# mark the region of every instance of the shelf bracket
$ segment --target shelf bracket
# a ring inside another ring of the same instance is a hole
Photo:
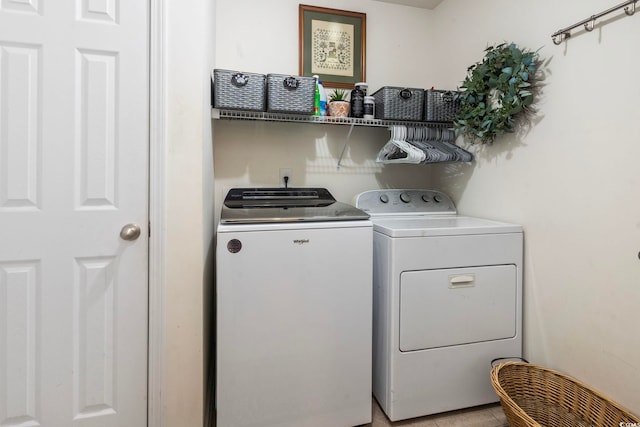
[[[354,128],[354,124],[352,123],[351,125],[345,141],[338,160],[337,165],[337,170],[339,171],[341,166],[341,162],[349,142],[352,132]]]

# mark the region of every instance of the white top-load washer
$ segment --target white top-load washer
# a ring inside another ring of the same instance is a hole
[[[520,357],[522,350],[522,278],[523,234],[521,226],[472,217],[458,216],[452,200],[441,192],[426,190],[374,190],[357,195],[355,206],[370,214],[374,230],[374,308],[373,393],[387,416],[394,421],[480,405],[499,401],[490,384],[490,364],[493,359],[503,357]]]
[[[217,232],[216,335],[216,418],[218,427],[345,427],[371,422],[372,320],[372,226],[367,214],[349,205],[336,201],[326,189],[309,188],[301,189],[253,188],[230,190],[225,200]]]

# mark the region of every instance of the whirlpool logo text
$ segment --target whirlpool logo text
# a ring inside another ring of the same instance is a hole
[[[309,243],[309,239],[294,239],[293,242],[294,244],[301,245]]]

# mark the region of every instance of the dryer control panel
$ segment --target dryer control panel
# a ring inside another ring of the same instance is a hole
[[[454,204],[450,197],[444,193],[438,191],[432,190],[400,189],[382,189],[364,192],[356,196],[355,203],[356,207],[372,215],[382,215],[386,214],[393,215],[412,214],[410,215],[431,214],[456,214],[456,209]]]

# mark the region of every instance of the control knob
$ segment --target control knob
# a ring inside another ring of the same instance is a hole
[[[389,202],[389,198],[388,195],[384,194],[381,194],[379,198],[380,201],[385,204]]]
[[[427,196],[426,194],[422,196],[422,199],[423,201],[428,203],[430,201],[428,195]]]
[[[442,197],[439,195],[434,195],[433,200],[437,203],[441,203],[442,201]]]
[[[400,200],[405,203],[409,203],[411,200],[411,198],[409,194],[407,193],[401,193],[400,196]]]

